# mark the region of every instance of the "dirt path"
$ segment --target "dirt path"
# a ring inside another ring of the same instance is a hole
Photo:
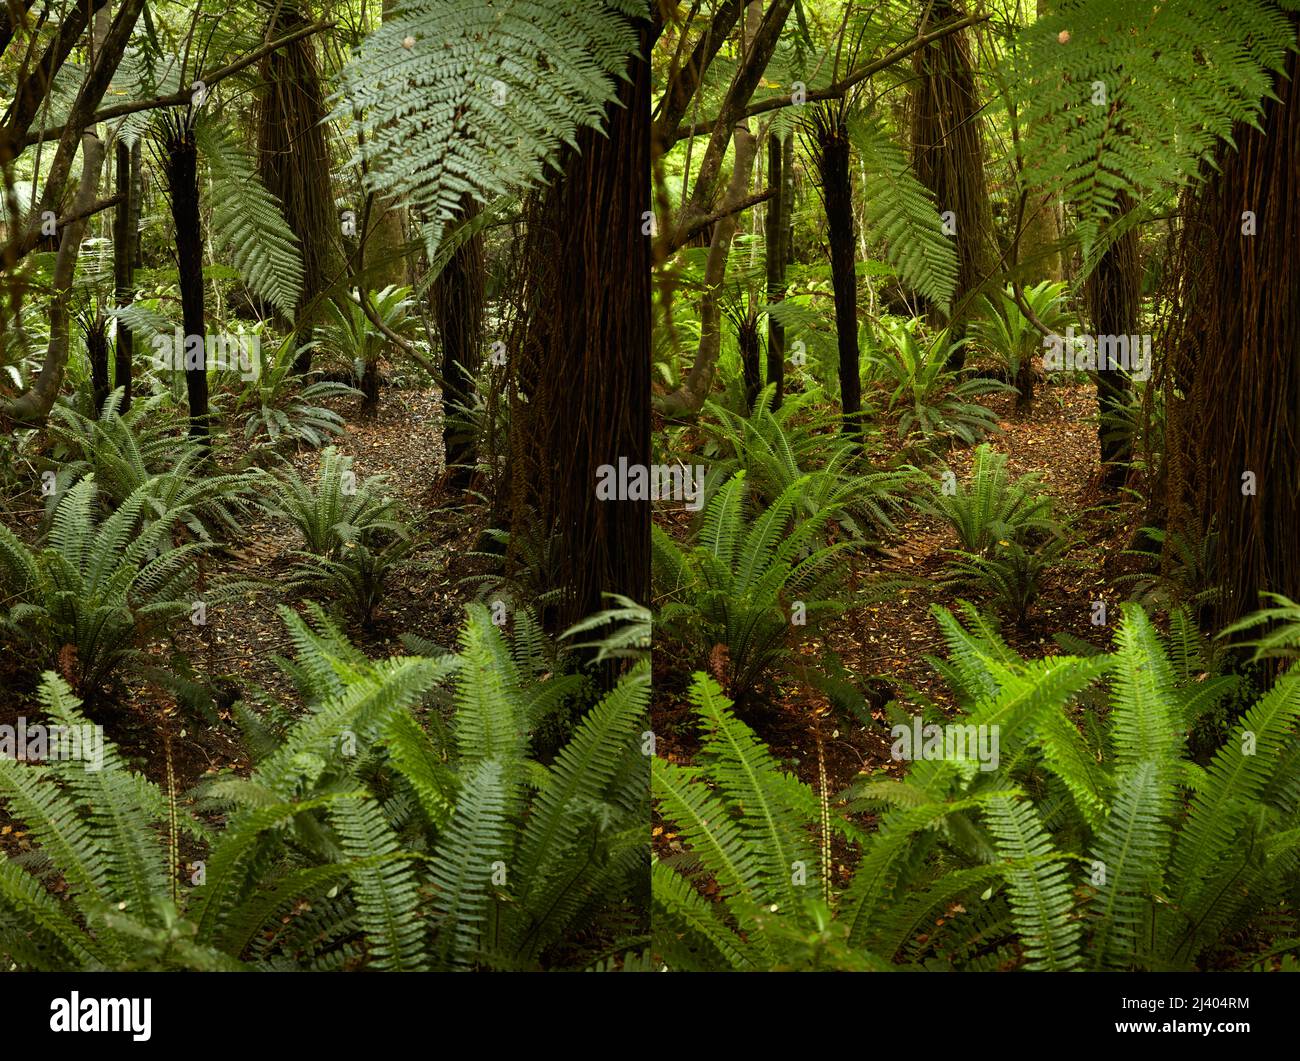
[[[376,419],[356,421],[355,400],[340,403],[337,410],[350,420],[336,447],[353,457],[359,479],[382,473],[406,505],[406,515],[425,540],[399,573],[390,580],[383,607],[370,629],[350,624],[348,634],[371,657],[402,653],[400,634],[408,631],[450,648],[463,617],[465,557],[475,534],[430,508],[429,493],[443,471],[440,400],[437,390],[384,390]],[[95,708],[93,714],[132,765],[165,786],[168,743],[179,790],[186,791],[209,772],[229,768],[245,774],[250,767],[237,726],[226,709],[214,725],[180,705],[169,692],[130,674],[122,691]],[[238,602],[209,610],[207,627],[179,629],[172,641],[150,645],[151,663],[162,668],[172,668],[172,652],[182,651],[202,677],[218,677],[226,688],[246,696],[256,687],[265,688],[292,708],[298,708],[272,656],[291,651],[277,607],[294,601],[277,585]],[[262,516],[247,523],[242,541],[231,543],[233,557],[222,557],[222,574],[235,578],[250,576],[274,579],[288,572],[291,550],[302,546],[297,530],[285,521]],[[25,661],[7,658],[0,667],[0,723],[13,724],[20,714],[35,723],[41,716]],[[320,459],[317,450],[304,450],[291,458],[297,473],[310,482]],[[23,851],[26,838],[0,813],[0,846]]]
[[[1096,392],[1085,382],[1039,387],[1033,409],[1017,417],[1012,413],[1013,396],[992,396],[986,403],[999,415],[1002,431],[988,440],[994,448],[1008,455],[1008,466],[1017,476],[1036,471],[1054,502],[1057,517],[1079,541],[1067,558],[1072,562],[1051,572],[1024,628],[1004,622],[1003,633],[1010,644],[1028,657],[1060,652],[1053,635],[1062,631],[1099,646],[1109,645],[1110,628],[1091,625],[1092,601],[1105,600],[1113,617],[1123,595],[1112,587],[1117,560],[1132,534],[1119,511],[1102,511],[1096,448]],[[955,534],[942,521],[910,510],[899,525],[899,536],[887,546],[892,556],[862,551],[851,557],[857,602],[825,627],[825,645],[837,652],[859,689],[876,688],[881,703],[891,695],[907,705],[909,685],[944,705],[952,702],[924,657],[947,654],[930,609],[934,603],[954,608],[958,593],[938,587],[947,549],[958,546]],[[817,733],[821,738],[832,790],[843,789],[862,771],[882,768],[900,774],[905,766],[889,757],[888,723],[883,709],[873,711],[874,725],[868,727],[832,707],[825,697],[789,674],[781,674],[767,690],[767,710],[748,719],[775,754],[807,782],[816,784],[818,772]],[[664,730],[668,755],[689,763],[697,747],[684,694],[686,676],[656,669],[656,731]],[[870,578],[884,574],[900,574],[927,580],[925,588],[897,594],[878,604],[865,588]],[[945,461],[961,480],[970,473],[974,449],[957,449]],[[818,667],[823,644],[812,638],[803,651],[809,668]],[[944,463],[926,469],[937,477]]]

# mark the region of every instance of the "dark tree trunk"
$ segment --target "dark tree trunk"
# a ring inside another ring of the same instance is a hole
[[[1101,257],[1085,283],[1089,312],[1095,339],[1099,341],[1097,371],[1094,377],[1097,393],[1099,418],[1098,437],[1104,487],[1114,492],[1124,485],[1132,458],[1132,440],[1125,430],[1125,420],[1117,414],[1129,403],[1131,382],[1115,365],[1102,365],[1101,336],[1137,337],[1140,325],[1141,295],[1141,275],[1137,228],[1131,227],[1118,237]],[[1132,200],[1126,195],[1121,197],[1120,213],[1133,208]]]
[[[810,145],[815,161],[826,216],[836,320],[840,393],[845,432],[860,433],[861,390],[857,328],[857,291],[855,261],[855,233],[851,186],[850,145],[847,126],[840,105],[833,104],[817,108],[809,124]]]
[[[206,335],[199,189],[197,179],[197,149],[188,112],[183,116],[169,116],[166,125],[166,135],[160,146],[160,160],[167,184],[174,227],[185,346],[181,353],[184,358],[185,375],[190,418],[190,435],[206,443],[209,433],[208,384],[206,358]],[[190,350],[190,339],[196,335],[204,347],[197,351]]]
[[[141,140],[137,140],[131,149],[131,184],[133,199],[133,255],[132,262],[135,269],[144,268],[143,247],[143,239],[139,223],[143,211],[145,187],[144,181]]]
[[[362,395],[360,406],[361,414],[368,417],[374,416],[378,410],[380,394],[380,378],[378,357],[373,357],[366,360],[361,378],[359,382],[359,389]]]
[[[257,171],[264,185],[280,200],[287,224],[299,240],[304,270],[302,287],[296,311],[298,325],[309,333],[317,302],[328,285],[331,275],[341,270],[341,236],[330,177],[331,165],[326,138],[327,112],[312,39],[305,38],[267,55],[260,63],[260,78],[266,86],[258,107]],[[269,38],[282,36],[308,24],[298,7],[286,3],[267,30]],[[310,346],[299,354],[293,369],[302,374],[310,369],[312,352]]]
[[[108,339],[106,318],[97,316],[87,322],[85,337],[88,358],[91,370],[93,418],[98,419],[104,404],[110,393]]]
[[[794,249],[795,168],[794,163],[794,135],[788,132],[785,137],[783,145],[783,175],[785,179],[782,210],[784,223],[783,241],[784,247],[784,260],[787,266],[796,264]]]
[[[652,24],[641,20],[638,54],[629,59],[628,80],[619,83],[619,103],[608,108],[606,132],[586,128],[577,135],[578,150],[566,153],[560,174],[533,204],[523,259],[527,271],[524,305],[508,342],[515,390],[511,408],[511,464],[514,529],[535,521],[560,540],[553,578],[564,597],[552,620],[562,626],[605,606],[602,593],[617,592],[645,602],[649,591],[649,500],[598,500],[596,487],[602,466],[650,465],[651,238],[642,234],[642,214],[650,205],[650,70],[646,60]]]
[[[474,380],[480,368],[484,304],[484,254],[482,233],[477,232],[462,242],[432,285],[431,306],[442,345],[441,372],[444,380],[442,394],[444,451],[449,484],[455,489],[464,490],[470,485],[477,456],[476,442],[467,425],[457,417],[453,406],[466,405],[472,400]],[[479,208],[466,196],[461,211],[462,224],[472,224]]]
[[[768,186],[779,189],[778,194],[768,201],[765,222],[766,275],[768,303],[775,304],[783,299],[785,286],[786,244],[786,181],[783,160],[783,142],[776,134],[768,134]],[[779,408],[784,394],[784,357],[785,341],[784,326],[769,313],[767,333],[767,385],[775,387],[772,408]]]
[[[132,179],[132,151],[119,141],[115,150],[116,194],[123,197],[115,209],[113,234],[115,299],[117,307],[125,307],[133,301],[134,273],[138,200],[137,191]],[[133,337],[129,329],[119,322],[116,332],[114,367],[114,387],[124,390],[119,410],[123,414],[129,410],[132,396],[133,352]]]
[[[1173,362],[1163,368],[1169,397],[1168,504],[1172,528],[1196,535],[1217,534],[1215,581],[1223,588],[1208,619],[1218,627],[1259,606],[1260,590],[1300,598],[1300,466],[1294,457],[1300,446],[1300,200],[1300,97],[1297,53],[1289,52],[1283,74],[1274,78],[1275,99],[1265,99],[1258,128],[1240,123],[1231,131],[1235,147],[1221,146],[1198,191],[1184,198],[1185,217],[1177,267],[1179,278],[1168,336],[1162,342]],[[1185,388],[1186,400],[1176,398],[1175,383]]]
[[[737,315],[736,320],[738,348],[742,364],[742,373],[744,385],[744,398],[746,411],[751,413],[762,386],[762,377],[760,356],[761,352],[760,336],[756,314],[752,307],[747,311]]]
[[[913,163],[918,179],[933,193],[939,213],[953,213],[958,273],[952,311],[948,318],[951,342],[956,343],[965,335],[966,304],[977,291],[989,269],[992,230],[991,206],[984,174],[984,159],[980,126],[980,107],[967,31],[947,35],[913,54],[914,77],[912,136]],[[930,10],[930,27],[964,17],[954,0],[936,0]],[[958,346],[950,358],[950,367],[960,369],[965,363],[965,346]],[[930,318],[936,326],[944,321],[938,307],[930,308]]]

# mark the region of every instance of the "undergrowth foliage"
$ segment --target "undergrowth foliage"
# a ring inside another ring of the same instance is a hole
[[[795,479],[765,505],[754,505],[743,470],[726,482],[705,507],[698,542],[683,548],[658,526],[651,528],[658,630],[691,646],[697,659],[723,649],[719,667],[733,696],[744,697],[770,669],[787,659],[808,625],[842,610],[845,602],[836,595],[845,577],[838,558],[852,544],[848,539],[826,544],[827,527],[843,510],[844,500],[827,499],[811,513],[802,508],[810,496],[808,475]]]
[[[269,702],[261,713],[236,705],[256,762],[249,777],[222,776],[201,786],[203,815],[195,816],[127,765],[109,741],[99,771],[78,760],[31,764],[0,757],[0,800],[41,846],[38,866],[8,856],[0,861],[0,953],[20,967],[35,969],[533,969],[552,964],[603,965],[643,945],[632,900],[645,873],[644,831],[647,759],[641,741],[649,687],[647,663],[635,664],[604,697],[592,697],[583,677],[536,673],[545,638],[527,617],[512,640],[494,626],[485,608],[470,608],[457,652],[437,658],[410,656],[371,661],[357,649],[319,607],[309,605],[306,618],[282,607],[295,658],[280,663],[307,712],[294,720]],[[534,733],[562,699],[580,694],[590,705],[546,763],[531,757]],[[60,676],[47,672],[39,696],[48,716],[66,726],[85,724],[78,702]],[[185,876],[173,858],[182,832],[207,853]],[[37,872],[55,871],[68,885],[59,896],[47,890]]]
[[[1184,737],[1232,688],[1179,673],[1179,642],[1165,644],[1139,606],[1126,606],[1113,651],[1085,657],[1021,658],[974,608],[964,604],[964,623],[943,608],[934,609],[950,655],[936,664],[962,709],[953,725],[999,727],[1000,763],[990,772],[973,759],[929,757],[912,762],[905,777],[864,777],[845,795],[815,791],[781,769],[710,678],[698,674],[690,693],[705,745],[696,766],[654,762],[654,793],[660,813],[680,830],[688,853],[654,866],[656,951],[671,969],[866,968],[1104,970],[1229,969],[1255,960],[1246,943],[1254,932],[1295,917],[1299,831],[1293,825],[1300,784],[1300,677],[1290,668],[1240,716],[1217,748],[1195,754]],[[828,828],[860,846],[848,886],[829,893],[816,868],[818,830]],[[875,810],[880,825],[868,834],[838,810],[844,797],[849,811]],[[721,902],[710,902],[697,889],[706,878],[717,883]]]

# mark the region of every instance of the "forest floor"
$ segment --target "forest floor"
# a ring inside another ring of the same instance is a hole
[[[425,535],[417,551],[388,579],[383,605],[367,626],[350,621],[344,628],[354,643],[373,659],[405,653],[399,635],[413,633],[446,648],[453,648],[470,595],[461,583],[474,564],[464,555],[473,548],[479,532],[469,521],[440,514],[437,487],[444,469],[439,391],[383,389],[378,414],[372,419],[357,419],[354,398],[329,403],[347,420],[346,430],[333,444],[352,459],[359,480],[382,473],[391,489],[403,499],[411,524]],[[271,583],[237,602],[208,610],[206,627],[181,629],[172,639],[149,646],[152,666],[174,670],[173,653],[181,651],[200,675],[217,679],[233,700],[261,688],[289,706],[297,703],[273,656],[293,656],[288,634],[276,609],[299,600],[280,585],[301,542],[298,530],[285,520],[260,516],[247,524],[243,543],[222,554],[208,569],[236,579],[258,577]],[[226,768],[246,776],[251,765],[238,725],[225,706],[214,723],[179,704],[169,691],[133,675],[84,709],[90,719],[101,723],[127,763],[166,789],[168,746],[177,792],[186,792],[205,776]],[[0,724],[14,725],[20,715],[33,725],[42,718],[29,662],[15,658],[0,658]],[[0,846],[13,854],[28,847],[25,837],[0,813]],[[320,457],[318,451],[305,449],[289,458],[299,475],[311,482]]]
[[[956,533],[938,519],[909,509],[885,551],[853,551],[850,607],[801,647],[809,669],[818,668],[824,644],[839,655],[856,685],[875,701],[872,727],[833,707],[827,697],[790,673],[779,675],[742,715],[781,763],[810,785],[818,785],[820,739],[831,793],[842,791],[862,772],[904,773],[907,765],[890,758],[890,723],[882,707],[892,697],[910,714],[918,710],[908,687],[951,709],[953,701],[925,657],[947,655],[940,631],[929,609],[935,604],[954,609],[961,593],[940,586],[946,550],[957,547]],[[1056,516],[1078,540],[1062,565],[1052,569],[1024,625],[1004,621],[1001,632],[1012,648],[1031,657],[1061,652],[1054,635],[1065,632],[1099,647],[1108,647],[1119,604],[1127,595],[1115,581],[1130,566],[1123,555],[1135,531],[1133,505],[1106,506],[1096,459],[1096,390],[1086,382],[1039,386],[1032,409],[1018,414],[1013,409],[1015,395],[992,395],[983,401],[998,414],[1001,432],[987,439],[994,448],[1008,455],[1008,468],[1017,475],[1036,471],[1054,502]],[[656,654],[653,707],[658,752],[673,762],[690,763],[699,747],[698,734],[685,693],[690,677]],[[925,580],[923,588],[896,594],[882,604],[864,590],[869,578],[881,575],[904,575]],[[961,479],[970,471],[974,450],[958,448],[926,471],[936,475],[945,464]],[[1093,601],[1106,601],[1111,626],[1092,625]],[[672,837],[659,830],[655,841],[672,851]]]

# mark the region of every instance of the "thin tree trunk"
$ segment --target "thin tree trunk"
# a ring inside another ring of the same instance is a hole
[[[783,164],[784,146],[781,137],[771,132],[768,138],[768,184],[780,190],[776,196],[768,201],[765,222],[765,241],[767,296],[770,305],[783,300],[785,287],[786,183]],[[775,387],[772,408],[779,408],[784,394],[784,359],[785,337],[783,325],[769,312],[767,335],[767,385]]]
[[[471,484],[476,458],[476,441],[457,420],[452,407],[467,404],[472,400],[474,380],[479,370],[483,328],[484,296],[484,251],[482,234],[478,231],[459,246],[433,284],[430,294],[434,318],[442,346],[442,392],[444,452],[449,484],[462,491]],[[471,224],[479,209],[470,196],[462,199],[461,224]]]
[[[55,264],[52,287],[54,297],[50,309],[50,338],[45,359],[40,372],[28,392],[0,407],[0,415],[15,422],[32,425],[43,423],[52,409],[62,383],[69,352],[69,306],[75,269],[82,240],[89,222],[89,216],[81,216],[64,227]],[[96,190],[105,152],[105,144],[91,132],[82,137],[83,166],[78,191],[73,204],[73,216],[89,209],[96,199]]]
[[[203,270],[203,246],[197,173],[197,148],[188,114],[174,119],[160,153],[167,182],[175,235],[185,346],[183,351],[191,436],[206,444],[210,429],[209,420]],[[196,352],[191,344],[195,336],[203,346]]]
[[[720,133],[725,125],[733,142],[733,171],[720,209],[729,211],[714,223],[704,275],[704,289],[699,305],[700,335],[696,356],[686,380],[676,391],[664,397],[660,406],[667,417],[693,413],[702,407],[712,389],[721,343],[721,297],[731,245],[739,224],[739,211],[731,210],[746,198],[758,144],[742,111],[759,79],[791,4],[777,0],[764,17],[758,3],[751,3],[746,18],[747,59],[731,85],[722,117],[708,147],[697,178],[695,195],[679,222],[680,231],[709,212],[702,207],[718,175],[727,137]]]
[[[115,148],[116,192],[122,198],[115,210],[113,237],[114,263],[115,303],[120,308],[130,305],[133,300],[134,278],[134,256],[136,252],[136,223],[138,199],[132,179],[132,150],[119,140]],[[133,336],[129,329],[119,322],[116,332],[114,367],[114,386],[124,391],[119,411],[124,413],[129,410],[132,396]]]
[[[817,168],[827,225],[836,318],[839,381],[845,433],[860,433],[861,389],[857,323],[854,217],[852,204],[850,142],[841,104],[820,105],[809,122],[809,143]]]

